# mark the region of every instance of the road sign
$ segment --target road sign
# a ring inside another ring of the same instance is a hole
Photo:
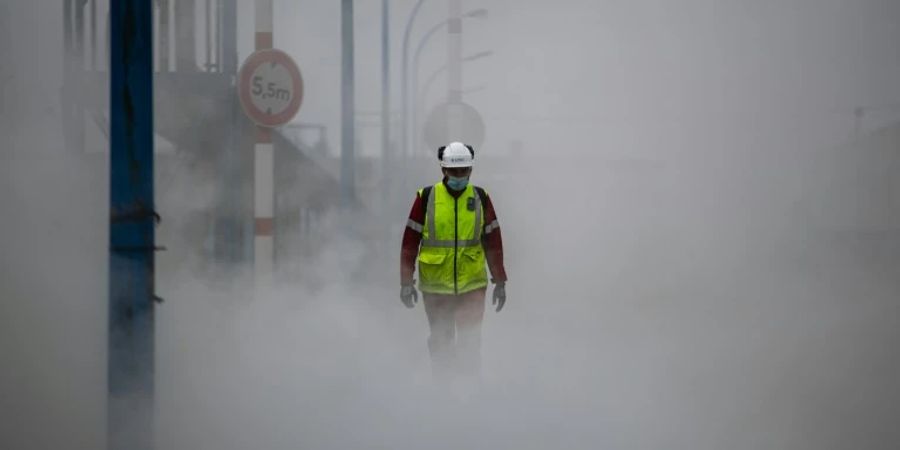
[[[424,138],[427,145],[432,149],[436,149],[453,141],[459,141],[477,148],[483,144],[485,136],[485,125],[481,116],[474,107],[462,102],[443,103],[436,107],[429,113],[424,126]]]
[[[246,114],[256,123],[261,126],[272,127],[283,125],[292,119],[299,109],[303,96],[303,82],[299,69],[290,56],[279,50],[267,49],[254,52],[249,56],[240,69],[238,86],[240,102]]]

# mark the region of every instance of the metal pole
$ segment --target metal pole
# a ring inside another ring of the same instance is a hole
[[[382,75],[381,122],[382,173],[383,186],[382,187],[382,199],[383,203],[382,210],[386,212],[390,210],[387,206],[390,197],[390,188],[389,184],[391,179],[389,175],[390,165],[390,151],[389,147],[390,133],[390,82],[389,35],[389,0],[382,0],[382,59],[381,63],[382,67]]]
[[[436,69],[428,76],[416,96],[421,97],[421,103],[424,103],[430,90],[431,86],[442,73],[448,70],[448,66],[445,64]],[[488,57],[493,55],[493,51],[489,50],[475,53],[462,58],[460,63],[463,64],[480,59]],[[461,95],[467,91],[460,90]]]
[[[354,151],[355,141],[354,94],[354,44],[353,21],[353,0],[342,0],[341,30],[342,34],[342,119],[341,128],[342,132],[341,147],[341,203],[346,210],[351,206],[355,193],[355,170]]]
[[[108,377],[107,437],[109,450],[149,450],[153,448],[154,348],[154,279],[155,223],[153,169],[153,107],[152,0],[113,0],[111,4],[110,105],[110,207],[109,252]]]
[[[211,7],[211,0],[205,0],[205,16],[204,14],[205,32],[206,37],[205,40],[205,71],[210,72],[212,67],[212,61],[211,57],[212,49],[212,30]]]
[[[71,50],[73,42],[72,35],[72,26],[73,22],[72,15],[72,4],[74,0],[63,0],[64,14],[64,33],[63,37],[64,41],[63,45],[65,53],[66,63],[69,64],[68,60],[71,56]]]
[[[451,103],[462,102],[462,97],[461,93],[462,87],[462,39],[461,0],[448,0],[448,44],[447,102]],[[462,129],[461,118],[450,115],[447,124],[450,140],[456,140],[461,139]]]
[[[169,10],[169,0],[157,0],[159,11],[159,24],[158,28],[159,36],[158,47],[159,59],[159,71],[163,73],[169,72],[170,49],[169,40],[170,35],[169,30],[170,17]]]
[[[74,5],[75,9],[75,33],[73,47],[73,60],[74,64],[72,73],[76,75],[75,80],[75,90],[72,97],[74,101],[73,131],[70,142],[79,154],[84,153],[85,147],[85,136],[84,115],[85,107],[84,97],[82,94],[83,85],[86,79],[85,72],[85,48],[86,44],[85,27],[85,8],[88,0],[76,0]]]
[[[447,21],[442,21],[431,28],[423,37],[420,41],[413,55],[411,80],[412,128],[412,140],[411,144],[415,153],[415,148],[420,144],[419,135],[420,130],[419,123],[419,117],[421,110],[419,103],[418,91],[419,87],[418,80],[420,55],[426,44],[435,34],[447,25]]]
[[[408,64],[409,42],[412,29],[414,22],[420,8],[425,0],[418,0],[410,13],[405,26],[402,47],[401,70],[401,134],[400,138],[402,157],[401,184],[402,189],[406,188],[408,148],[409,148],[409,106],[408,93],[409,89],[408,80]]]
[[[230,107],[231,111],[227,142],[226,171],[226,188],[222,190],[228,195],[225,200],[227,213],[226,235],[229,262],[236,264],[250,259],[253,251],[251,243],[253,239],[252,218],[248,212],[248,185],[244,182],[247,178],[248,153],[243,136],[248,132],[245,119],[240,107],[236,89],[232,89]],[[216,10],[223,12],[215,18],[217,33],[217,39],[221,39],[221,44],[215,44],[221,47],[221,53],[218,49],[215,63],[216,71],[236,79],[238,71],[237,28],[238,19],[237,0],[218,0]]]
[[[231,89],[229,99],[230,116],[228,115],[230,125],[224,132],[220,141],[217,136],[213,142],[221,142],[223,150],[218,158],[220,179],[218,191],[219,195],[214,228],[214,252],[216,260],[222,269],[233,270],[238,262],[250,260],[252,236],[251,217],[247,210],[249,201],[245,201],[245,194],[248,190],[245,185],[248,149],[243,145],[245,141],[242,137],[246,131],[236,91]],[[224,62],[216,69],[229,76],[237,76],[237,0],[226,0],[222,6],[223,40]],[[219,7],[218,2],[214,9],[210,0],[206,0],[204,19],[206,26],[206,63],[204,67],[207,72],[212,71],[212,42],[213,14],[218,15]],[[218,27],[218,17],[215,21]]]
[[[195,0],[177,0],[175,7],[175,12],[174,16],[175,24],[175,58],[177,71],[196,71],[197,64],[196,57],[196,45],[195,28],[196,24],[195,15]]]
[[[215,45],[214,56],[215,61],[214,65],[216,68],[215,72],[223,72],[224,70],[222,66],[222,43],[221,39],[222,29],[223,7],[223,0],[217,0],[216,2],[214,16],[215,14],[214,45]]]
[[[423,35],[413,55],[412,66],[411,96],[412,112],[412,145],[416,146],[420,144],[420,130],[419,121],[424,99],[419,94],[419,73],[420,65],[419,63],[421,54],[429,40],[442,29],[448,25],[448,21],[443,21],[436,24]],[[488,13],[486,9],[480,8],[462,14],[462,19],[471,18],[479,18],[486,17]]]
[[[91,34],[90,38],[91,56],[91,60],[90,67],[92,71],[98,70],[96,64],[98,48],[96,44],[97,39],[96,20],[97,11],[96,6],[97,0],[90,0],[90,22]]]
[[[73,131],[72,127],[73,117],[72,81],[73,77],[73,11],[72,9],[74,0],[63,0],[64,17],[63,46],[64,51],[63,62],[63,82],[61,100],[62,106],[61,110],[62,124],[62,128],[64,140],[67,144],[73,140]]]
[[[75,67],[77,67],[79,73],[84,70],[84,59],[85,37],[85,22],[84,17],[86,0],[76,0],[75,5],[75,35],[73,44],[74,48],[74,55],[76,56]]]

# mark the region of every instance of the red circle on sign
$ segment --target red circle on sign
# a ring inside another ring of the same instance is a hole
[[[297,113],[301,104],[303,96],[303,81],[299,69],[290,56],[282,51],[274,49],[267,49],[254,52],[246,60],[239,71],[239,97],[242,107],[249,118],[259,125],[267,127],[274,127],[282,125],[290,121]],[[264,64],[282,65],[288,72],[292,89],[291,99],[286,107],[280,111],[273,114],[259,109],[252,99],[252,92],[253,86],[252,82],[253,74]]]

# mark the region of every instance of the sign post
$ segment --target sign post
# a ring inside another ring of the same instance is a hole
[[[257,287],[268,284],[274,271],[274,207],[275,203],[274,172],[275,165],[271,129],[289,122],[299,110],[303,96],[303,81],[298,67],[286,53],[272,48],[272,0],[256,0],[256,51],[248,57],[240,70],[238,86],[240,103],[246,114],[257,126],[254,162],[254,278]]]
[[[239,98],[245,112],[257,125],[265,127],[276,127],[287,123],[296,115],[302,102],[303,94],[303,81],[298,67],[286,53],[273,49],[257,50],[248,57],[240,71],[239,78]]]

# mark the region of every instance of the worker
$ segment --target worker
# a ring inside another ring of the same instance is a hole
[[[418,288],[423,292],[423,302],[430,329],[428,344],[434,375],[440,379],[457,378],[479,379],[480,374],[480,338],[488,279],[485,267],[487,262],[494,284],[492,302],[498,313],[504,307],[506,300],[505,285],[507,278],[504,267],[501,234],[494,207],[485,190],[470,183],[475,154],[473,147],[454,141],[437,151],[443,175],[442,181],[417,191],[402,240],[401,261],[401,301],[408,308],[413,308],[418,301],[414,278],[415,264],[418,259]]]

